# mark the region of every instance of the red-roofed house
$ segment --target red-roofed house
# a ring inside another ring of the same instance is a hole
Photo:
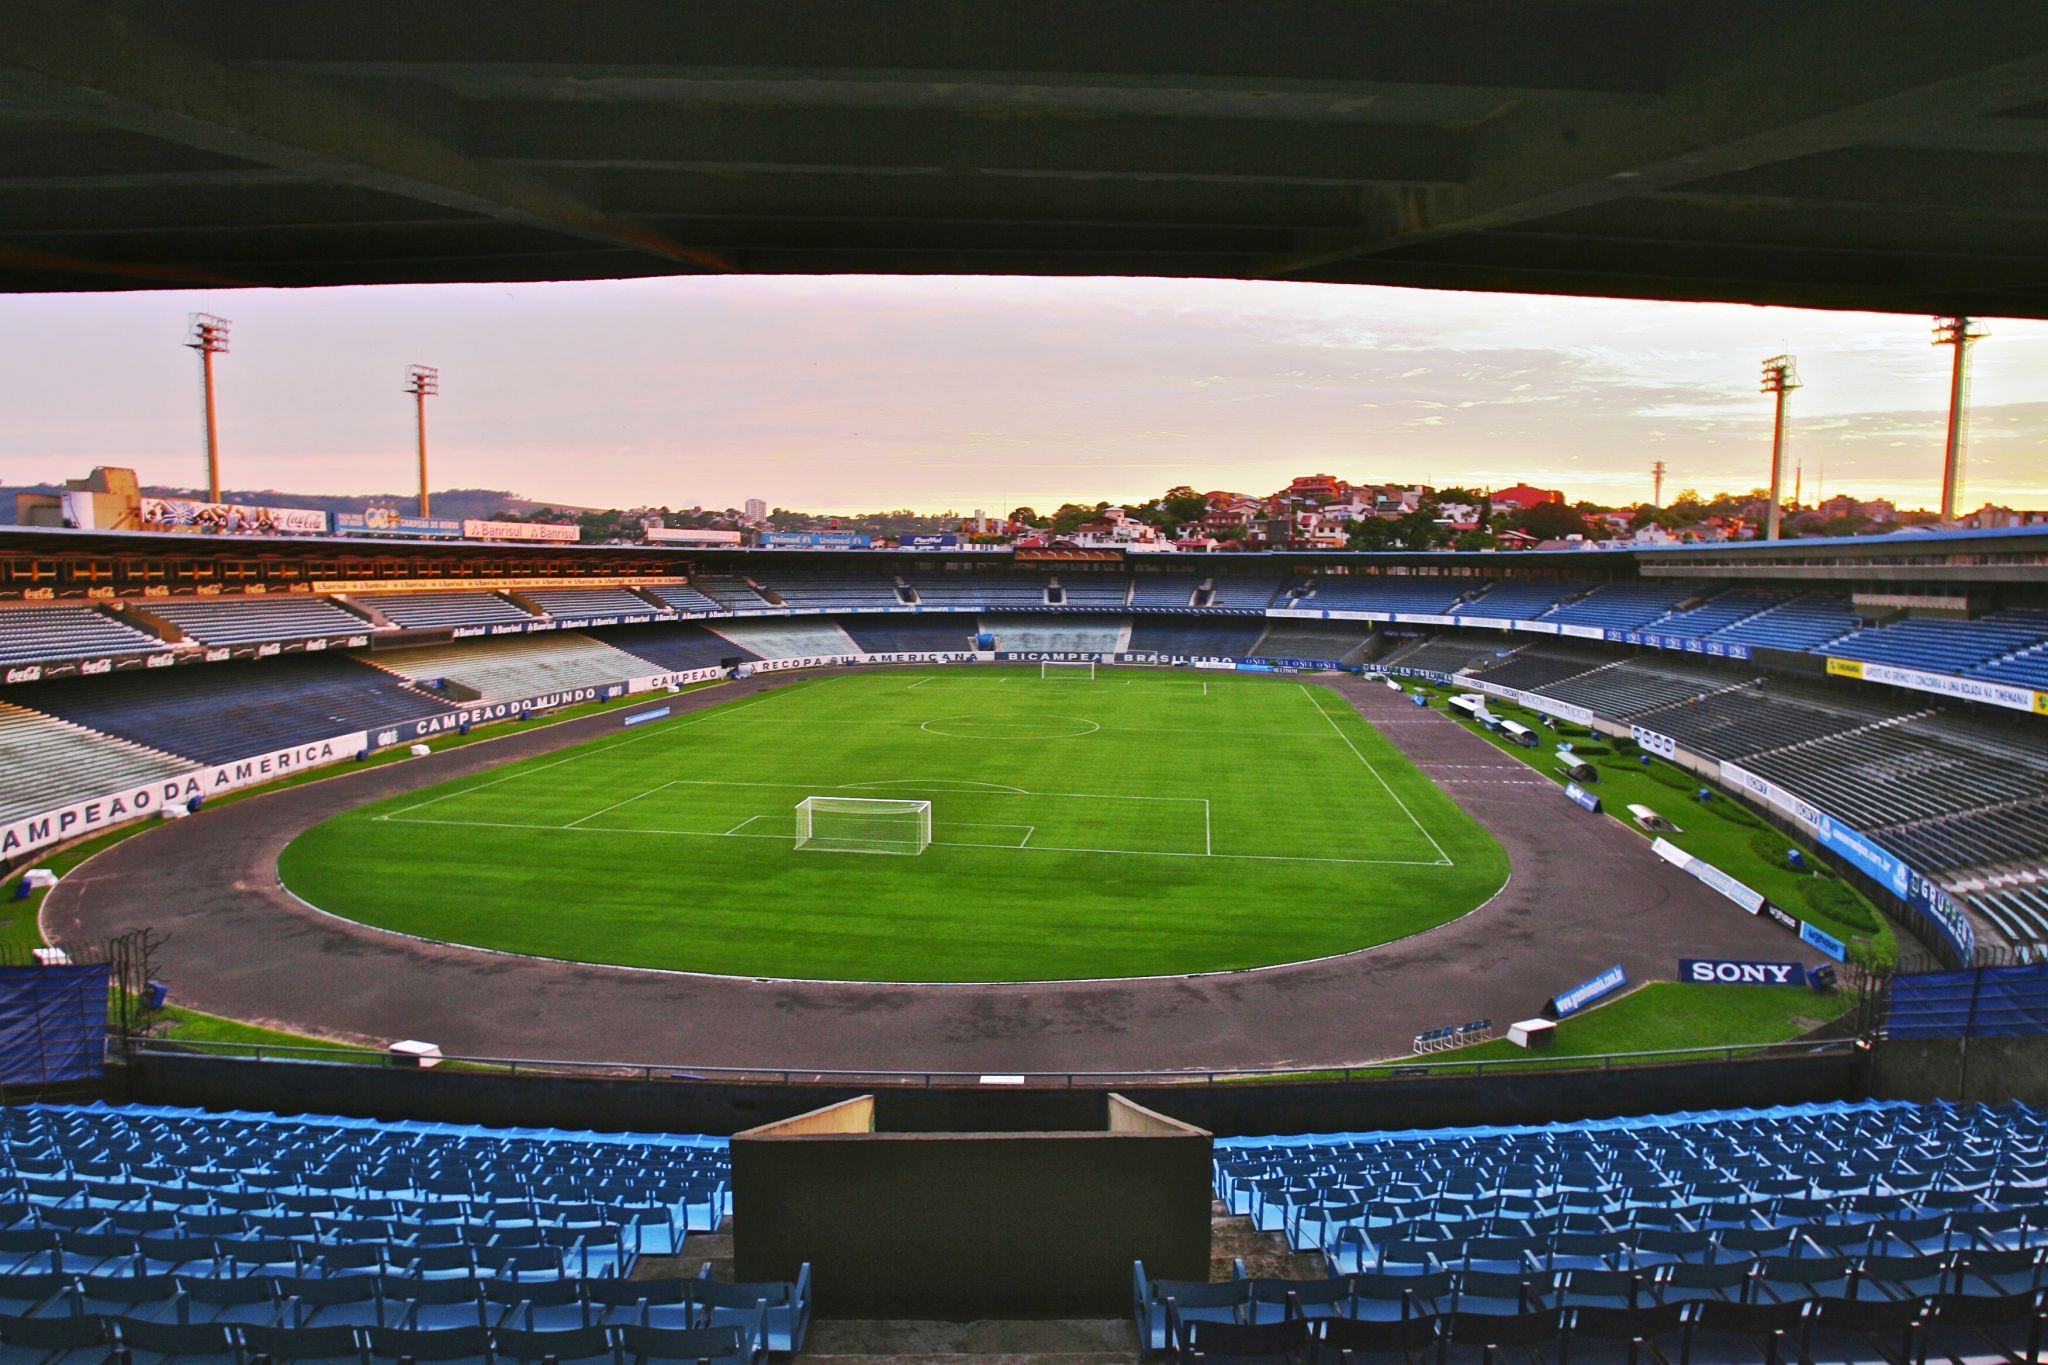
[[[1489,495],[1492,508],[1520,510],[1543,504],[1563,504],[1564,496],[1561,491],[1541,489],[1527,484],[1518,484],[1511,487],[1494,491]]]

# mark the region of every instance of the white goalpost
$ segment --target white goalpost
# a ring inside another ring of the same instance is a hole
[[[923,800],[809,796],[796,805],[796,850],[909,855],[919,855],[931,844],[931,802]]]
[[[1046,660],[1041,662],[1041,679],[1063,677],[1093,680],[1096,675],[1096,661],[1091,660],[1071,661],[1058,661]]]

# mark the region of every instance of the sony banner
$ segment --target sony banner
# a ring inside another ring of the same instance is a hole
[[[206,766],[17,820],[0,828],[0,859],[46,845],[66,841],[202,798],[356,756],[366,745],[366,734],[357,732],[210,766]]]
[[[1807,984],[1806,971],[1802,963],[1783,961],[1762,961],[1684,958],[1679,960],[1678,980],[1685,983],[1702,984],[1748,984],[1802,986]]]

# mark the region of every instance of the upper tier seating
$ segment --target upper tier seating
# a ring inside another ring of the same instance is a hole
[[[1195,591],[1204,580],[1205,574],[1168,571],[1164,572],[1140,572],[1132,574],[1133,586],[1130,602],[1132,606],[1188,609]]]
[[[951,571],[929,570],[908,575],[908,581],[915,591],[918,605],[928,607],[1040,607],[1045,605],[1047,580],[1043,573],[1017,570],[999,565],[976,569]]]
[[[271,596],[176,599],[150,599],[147,611],[175,625],[191,638],[208,645],[258,643],[284,639],[369,633],[369,622],[323,598],[306,595]]]
[[[1474,671],[1488,680],[1507,687],[1550,695],[1550,685],[1592,670],[1613,660],[1578,651],[1556,650],[1546,646],[1536,646],[1520,650],[1501,663],[1478,666]]]
[[[1622,630],[1639,629],[1671,612],[1679,603],[1699,594],[1701,588],[1691,583],[1642,582],[1608,584],[1595,588],[1585,596],[1542,615],[1540,619],[1554,623]]]
[[[757,581],[774,592],[786,606],[798,611],[823,611],[847,607],[895,607],[901,605],[893,574],[878,572],[804,572],[779,569],[755,575]]]
[[[365,605],[380,612],[399,626],[409,629],[441,629],[482,625],[530,622],[538,618],[495,592],[449,591],[443,592],[368,594],[352,595]]]
[[[1113,608],[1125,605],[1131,586],[1130,578],[1125,574],[1105,571],[1062,570],[1056,579],[1063,594],[1063,605],[1070,608]]]
[[[1279,599],[1277,605],[1311,610],[1404,613],[1445,616],[1454,610],[1453,604],[1464,594],[1478,591],[1482,584],[1472,579],[1430,576],[1354,575],[1318,575],[1295,587],[1307,587],[1313,590],[1305,595]]]
[[[694,622],[678,622],[643,625],[599,627],[585,632],[592,638],[648,662],[660,671],[683,671],[719,666],[727,658],[750,660],[759,656]]]
[[[1683,748],[1711,758],[1739,761],[1748,755],[1826,737],[1898,713],[1879,704],[1858,705],[1847,700],[1806,695],[1776,682],[1765,685],[1715,693],[1701,700],[1662,708],[1638,718],[1644,726],[1673,738]]]
[[[694,589],[727,610],[758,609],[772,605],[741,575],[724,575],[700,572],[694,575],[690,583]]]
[[[841,655],[860,652],[850,637],[830,619],[769,617],[740,620],[720,620],[710,624],[709,628],[760,658],[788,658],[819,655]]]
[[[928,613],[917,615],[860,616],[841,618],[839,624],[861,650],[871,653],[958,651],[972,650],[977,621],[972,615]]]
[[[1644,627],[1665,635],[1686,638],[1705,638],[1789,600],[1786,593],[1766,590],[1733,589],[1716,594],[1705,602],[1688,609],[1677,611]]]
[[[1974,666],[1967,671],[1974,675],[2002,682],[2048,691],[2048,642],[2014,655]]]
[[[1980,891],[1967,897],[1971,906],[1981,912],[2013,944],[2033,948],[2037,954],[2048,953],[2048,884],[2036,882]]]
[[[188,759],[79,727],[0,701],[0,823],[124,790],[189,770],[194,764]]]
[[[165,641],[114,620],[96,610],[72,606],[32,606],[0,610],[0,666],[61,659],[127,655],[155,652],[167,648]]]
[[[1954,674],[2039,645],[2048,639],[2048,614],[2016,610],[1969,620],[1937,618],[1913,618],[1857,632],[1828,646],[1829,655]]]
[[[1556,605],[1563,597],[1585,591],[1591,585],[1581,582],[1509,579],[1497,582],[1476,598],[1460,605],[1457,614],[1495,619],[1527,619],[1539,616]]]
[[[1369,637],[1370,627],[1364,623],[1278,619],[1268,619],[1265,623],[1265,631],[1251,652],[1262,657],[1343,660],[1363,645]]]
[[[635,593],[622,588],[526,590],[523,594],[551,616],[558,618],[581,618],[599,616],[645,615],[654,610],[652,604]]]
[[[1044,651],[1094,653],[1113,652],[1118,649],[1124,619],[1113,617],[1091,618],[1077,614],[1070,616],[1001,615],[983,618],[979,629],[996,636],[996,648],[1000,651],[1031,652]]]
[[[1169,618],[1137,618],[1132,627],[1129,646],[1131,651],[1218,657],[1242,657],[1250,653],[1263,632],[1263,622],[1255,618],[1186,621]]]
[[[376,664],[427,685],[446,678],[478,690],[485,700],[514,700],[577,687],[590,687],[649,674],[648,661],[574,631],[456,642],[452,644],[380,651],[373,657]]]
[[[1815,592],[1800,595],[1721,630],[1713,637],[1727,643],[1797,652],[1807,651],[1854,630],[1860,622],[1847,596],[1837,593]]]
[[[401,679],[342,654],[287,655],[271,660],[121,673],[23,689],[13,699],[61,718],[205,763],[225,762],[359,730],[369,731],[443,711],[447,704],[406,687]]]
[[[1211,606],[1217,608],[1240,609],[1263,609],[1271,605],[1282,584],[1277,578],[1256,576],[1248,573],[1226,572],[1213,575]]]
[[[719,601],[689,585],[666,584],[647,587],[642,590],[675,610],[683,612],[707,612],[725,609]]]

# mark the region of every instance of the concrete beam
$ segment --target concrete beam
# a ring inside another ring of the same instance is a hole
[[[627,248],[687,269],[724,269],[724,262],[629,221],[606,215],[529,173],[478,164],[404,120],[323,86],[235,70],[147,27],[154,10],[117,2],[83,7],[62,0],[12,0],[0,9],[0,78],[25,95],[98,124],[192,148],[506,222]]]

